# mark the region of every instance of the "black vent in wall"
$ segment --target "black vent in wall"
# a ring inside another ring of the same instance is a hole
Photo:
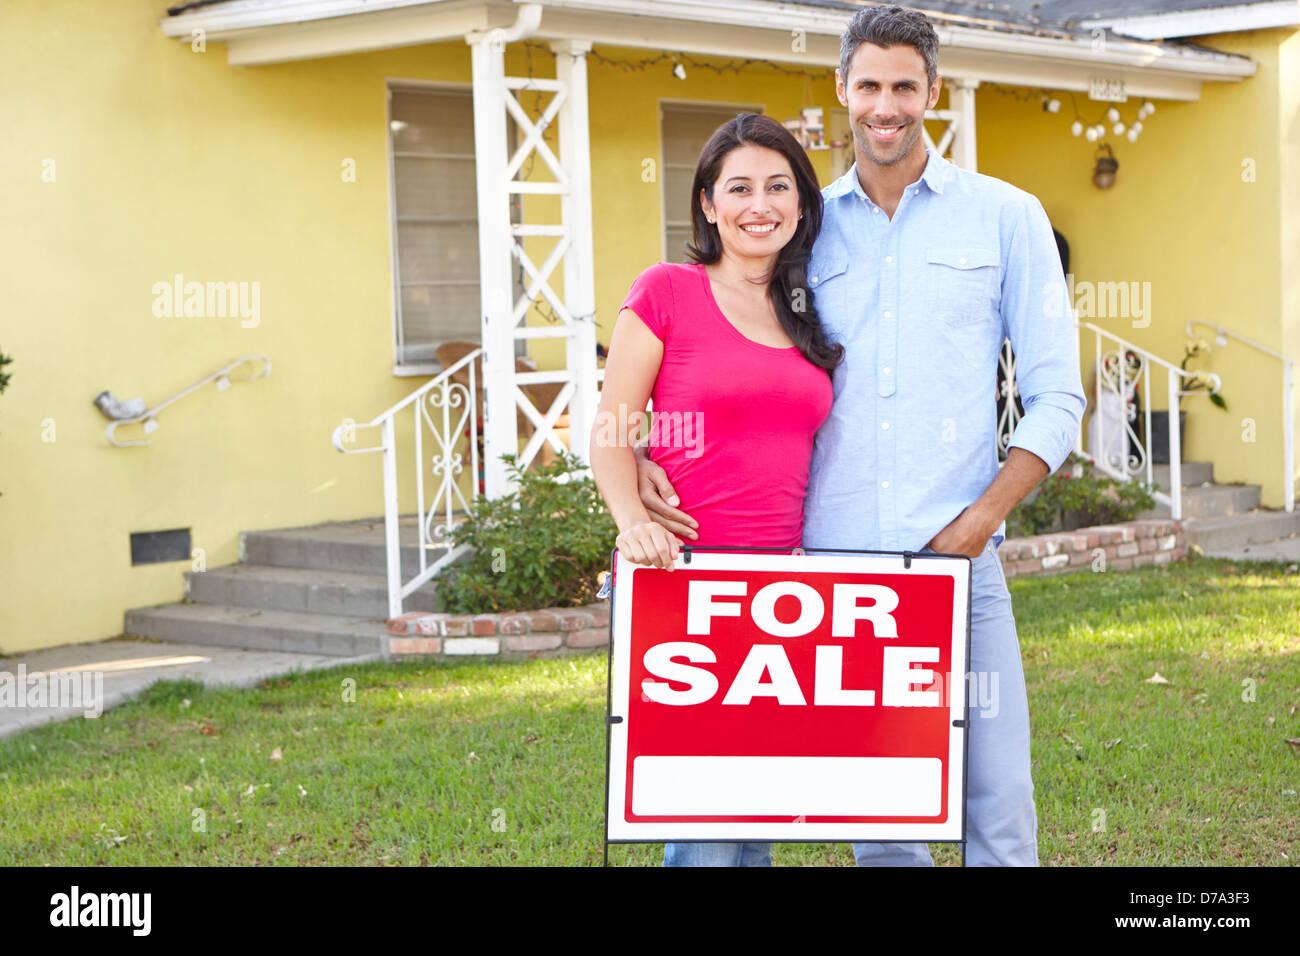
[[[131,533],[130,538],[131,560],[132,566],[137,565],[184,560],[189,560],[191,556],[191,539],[190,528],[160,531]]]

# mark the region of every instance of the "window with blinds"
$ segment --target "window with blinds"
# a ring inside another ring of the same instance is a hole
[[[423,366],[433,364],[437,347],[448,341],[480,342],[481,333],[476,177],[472,93],[469,89],[393,85],[389,90],[391,155],[396,316],[396,361],[399,366]],[[521,222],[519,196],[511,196],[511,221]],[[509,150],[519,140],[513,121],[507,123]]]
[[[762,106],[755,106],[660,102],[662,158],[661,174],[664,233],[664,260],[670,262],[686,262],[686,244],[692,237],[690,210],[694,173],[702,149],[716,129],[742,112],[762,112]]]

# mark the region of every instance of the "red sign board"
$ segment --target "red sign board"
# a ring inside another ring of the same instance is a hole
[[[637,566],[617,558],[612,619],[607,837],[610,842],[685,840],[962,840],[970,561],[930,555],[695,552],[671,571]]]

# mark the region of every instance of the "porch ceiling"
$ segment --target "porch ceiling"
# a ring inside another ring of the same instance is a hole
[[[941,63],[944,76],[1085,92],[1092,78],[1123,80],[1130,96],[1196,100],[1204,81],[1236,81],[1254,74],[1257,64],[1247,58],[1182,44],[1140,41],[1107,33],[1102,44],[1081,28],[1015,15],[997,18],[986,4],[933,0],[931,12],[942,44]],[[231,65],[260,65],[462,39],[468,34],[514,24],[524,0],[228,0],[215,3],[183,4],[160,22],[165,35],[187,43],[200,28],[207,40],[225,43]],[[827,67],[838,65],[838,36],[858,3],[830,0],[534,0],[542,9],[540,26],[532,36],[538,40],[575,39],[593,43],[735,58],[753,58]],[[806,50],[795,55],[791,42],[793,30],[804,31]]]

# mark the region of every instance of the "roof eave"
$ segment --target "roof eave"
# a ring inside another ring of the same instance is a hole
[[[521,0],[300,0],[287,4],[262,0],[236,0],[232,3],[197,9],[161,21],[164,34],[186,42],[201,28],[207,40],[226,43],[231,64],[254,65],[445,41],[514,22]],[[608,44],[705,55],[744,56],[828,67],[838,64],[838,37],[851,12],[762,0],[535,0],[544,10],[537,38],[573,38]],[[1196,100],[1201,82],[1238,80],[1254,75],[1257,65],[1247,57],[1105,35],[1101,42],[1085,37],[1045,36],[940,24],[944,75],[1086,90],[1089,76],[1131,76],[1135,95]],[[805,50],[793,53],[790,33],[796,29],[805,33]]]

